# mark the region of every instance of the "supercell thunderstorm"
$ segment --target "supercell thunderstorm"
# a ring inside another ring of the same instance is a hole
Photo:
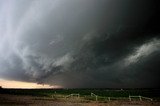
[[[0,78],[13,80],[33,82],[54,85],[59,85],[63,87],[70,88],[109,87],[159,87],[158,82],[160,81],[159,77],[160,73],[159,62],[160,64],[160,20],[159,22],[160,17],[158,13],[160,12],[159,5],[156,1],[146,0],[120,0],[75,0],[8,0],[1,0],[0,3]]]

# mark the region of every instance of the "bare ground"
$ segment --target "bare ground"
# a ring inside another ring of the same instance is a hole
[[[100,102],[91,101],[87,101],[87,102],[82,100],[72,99],[74,98],[65,100],[63,99],[55,99],[43,97],[24,96],[14,95],[0,94],[0,106],[160,106],[160,102],[156,101],[151,101],[153,102],[147,101],[116,101],[116,100],[104,103]]]

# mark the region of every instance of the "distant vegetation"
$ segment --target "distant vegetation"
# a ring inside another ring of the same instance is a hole
[[[83,96],[90,96],[92,92],[93,93],[99,96],[104,97],[128,97],[130,95],[139,95],[147,97],[156,98],[160,98],[160,90],[158,89],[1,89],[0,91],[1,95],[2,93],[5,94],[23,95],[40,96],[49,96],[58,94],[61,95],[65,95],[63,96],[75,93],[81,94],[79,95]]]

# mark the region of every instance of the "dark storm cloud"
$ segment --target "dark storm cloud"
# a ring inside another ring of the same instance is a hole
[[[160,22],[159,17],[160,7],[157,0],[88,0],[44,0],[30,0],[26,1],[22,0],[18,1],[14,0],[7,0],[5,1],[1,1],[0,14],[6,14],[0,16],[0,26],[5,26],[0,29],[1,36],[0,43],[0,77],[3,78],[15,80],[37,82],[37,83],[56,84],[65,87],[159,87],[158,83],[160,74],[158,65],[159,65],[160,48],[159,27]]]

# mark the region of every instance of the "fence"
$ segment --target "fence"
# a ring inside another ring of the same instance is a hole
[[[132,98],[139,98],[139,99],[141,102],[143,98],[144,99],[152,101],[154,99],[150,98],[141,96],[129,96],[129,99],[131,102]]]
[[[97,95],[93,93],[91,93],[91,97],[95,97],[96,102],[98,99],[98,95]]]
[[[97,100],[101,98],[102,99],[103,97],[103,99],[108,101],[115,100],[128,100],[129,98],[129,101],[136,100],[134,99],[139,99],[140,101],[144,100],[148,100],[152,101],[153,99],[148,97],[140,96],[130,96],[129,94],[129,97],[105,97],[99,96],[93,93],[92,92],[90,96],[93,97],[95,97],[95,101],[99,101]],[[66,98],[75,97],[80,98],[80,94],[70,94],[66,96],[64,97]]]
[[[80,95],[81,94],[70,94],[68,95],[64,98],[74,97],[78,97],[79,99]]]

